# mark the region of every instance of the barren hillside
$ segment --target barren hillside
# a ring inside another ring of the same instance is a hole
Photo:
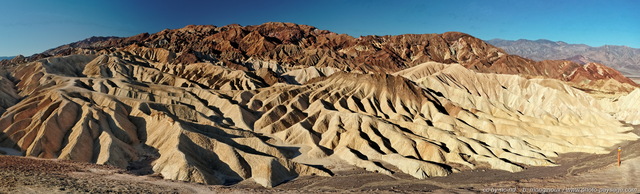
[[[113,165],[142,174],[155,174],[167,179],[219,185],[230,185],[247,180],[266,187],[273,187],[301,176],[332,176],[346,165],[388,175],[400,172],[422,180],[477,169],[495,169],[519,173],[530,166],[556,166],[554,159],[559,154],[577,152],[604,154],[614,145],[640,138],[621,122],[638,123],[640,117],[635,108],[636,84],[615,70],[598,63],[580,64],[569,61],[535,61],[511,55],[472,36],[457,32],[417,35],[349,37],[309,26],[284,23],[268,23],[256,26],[193,26],[124,38],[95,38],[64,46],[30,57],[2,61],[0,68],[0,147],[15,149],[28,156]],[[608,99],[592,94],[609,94]]]

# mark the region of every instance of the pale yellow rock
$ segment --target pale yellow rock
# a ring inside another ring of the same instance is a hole
[[[288,80],[287,81],[288,83],[299,84],[303,84],[314,78],[321,77],[326,77],[331,75],[336,72],[341,71],[335,68],[327,67],[318,68],[313,66],[310,67],[302,69],[301,69],[299,69],[291,70],[286,72],[281,75],[283,77]]]
[[[287,76],[298,84],[274,84],[269,86],[249,72],[234,70],[213,63],[174,64],[170,61],[183,54],[160,49],[130,47],[112,51],[90,52],[97,55],[77,55],[49,58],[21,65],[11,75],[19,81],[14,89],[1,89],[0,96],[10,100],[0,101],[0,107],[7,107],[0,118],[0,146],[19,149],[28,156],[65,159],[126,167],[132,162],[150,161],[153,171],[166,179],[227,185],[248,179],[266,187],[272,187],[300,176],[311,175],[328,176],[332,173],[312,166],[354,166],[389,175],[396,170],[421,179],[446,175],[467,169],[488,168],[517,172],[529,166],[555,166],[553,159],[560,153],[577,152],[608,153],[608,148],[621,142],[639,139],[620,120],[632,123],[639,123],[638,98],[640,89],[614,99],[596,98],[561,81],[538,78],[527,79],[516,75],[502,75],[477,73],[456,64],[425,63],[393,74],[364,74],[343,72],[330,68],[284,66],[271,62],[252,59],[246,68],[268,68],[280,76]],[[282,47],[272,54],[281,55],[298,52],[295,47]],[[0,85],[11,85],[0,75]],[[325,63],[324,58],[316,58],[316,63]]]

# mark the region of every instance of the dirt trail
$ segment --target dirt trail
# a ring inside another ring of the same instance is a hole
[[[115,192],[124,193],[170,193],[186,191],[175,188],[157,186],[143,182],[132,182],[124,180],[108,180],[103,177],[113,174],[124,174],[124,170],[109,166],[67,161],[53,160],[13,156],[0,156],[0,193],[111,193]]]
[[[584,190],[577,191],[592,192],[602,192],[606,191],[613,192],[623,192],[636,193],[640,192],[640,161],[640,141],[634,141],[624,143],[619,145],[622,149],[622,161],[621,166],[617,166],[617,146],[612,147],[610,154],[578,156],[583,154],[569,154],[578,157],[569,157],[565,156],[561,159],[565,161],[570,161],[570,165],[560,173],[565,175],[519,180],[504,181],[496,183],[488,184],[478,188],[482,189],[493,188],[549,188],[549,191],[571,192],[565,189],[579,188]],[[634,126],[636,134],[640,134],[640,126]]]

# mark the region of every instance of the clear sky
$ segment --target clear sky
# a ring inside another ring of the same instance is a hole
[[[456,31],[464,32],[482,39],[502,38],[511,40],[522,39],[546,39],[571,43],[584,43],[592,46],[613,45],[624,45],[640,49],[640,0],[422,0],[418,1],[332,0],[232,0],[212,1],[179,0],[173,1],[159,0],[17,0],[0,2],[0,56],[29,55],[93,36],[130,36],[145,32],[154,33],[167,28],[171,29],[180,28],[190,24],[207,24],[219,26],[236,23],[242,25],[256,25],[267,22],[290,22],[309,25],[339,33],[345,33],[355,37],[363,35],[394,35],[412,33],[417,34]]]

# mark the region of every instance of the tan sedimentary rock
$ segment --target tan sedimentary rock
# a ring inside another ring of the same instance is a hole
[[[567,62],[536,62],[504,53],[500,50],[463,33],[418,35],[350,37],[295,24],[271,23],[258,26],[194,26],[125,38],[108,38],[98,44],[88,43],[77,50],[71,46],[50,51],[64,56],[43,58],[3,67],[0,76],[0,107],[6,108],[0,119],[0,146],[18,149],[28,156],[65,159],[134,168],[141,164],[168,179],[226,185],[248,180],[271,187],[303,175],[330,176],[331,166],[350,165],[385,174],[393,174],[397,170],[421,179],[472,169],[489,168],[517,172],[528,166],[554,166],[552,158],[559,153],[576,152],[605,153],[609,147],[624,141],[639,139],[618,120],[634,123],[638,122],[637,102],[638,90],[625,95],[634,85],[629,84],[613,70],[597,64],[582,66]],[[613,98],[597,98],[584,91],[593,91],[620,96]]]
[[[478,129],[489,133],[512,136],[524,139],[529,143],[545,150],[553,150],[557,152],[568,152],[575,151],[603,153],[608,151],[601,148],[614,145],[606,140],[612,138],[635,138],[633,134],[627,132],[631,129],[624,127],[606,111],[609,105],[598,100],[585,93],[556,80],[535,79],[529,80],[513,75],[504,75],[475,73],[455,64],[449,65],[428,63],[397,73],[407,76],[423,86],[441,94],[443,98],[450,100],[465,110],[473,110],[473,115],[466,115],[467,111],[462,111],[470,120],[460,118],[470,125],[484,126]],[[487,119],[491,122],[479,122],[474,118]],[[625,134],[607,134],[612,131]],[[433,69],[442,69],[434,73]]]
[[[152,158],[152,169],[166,178],[212,184],[232,184],[249,178],[265,186],[273,186],[301,175],[329,175],[324,171],[295,161],[305,161],[310,165],[315,160],[325,160],[357,166],[369,170],[391,175],[390,165],[417,178],[444,176],[456,171],[486,167],[516,172],[529,165],[540,166],[555,165],[550,159],[558,153],[583,152],[603,153],[605,148],[619,142],[638,138],[600,107],[605,103],[558,80],[546,79],[526,79],[519,76],[477,73],[455,64],[427,63],[391,74],[364,74],[340,72],[309,79],[308,72],[297,80],[306,80],[304,85],[277,84],[269,87],[255,85],[253,78],[238,70],[229,70],[206,62],[174,66],[145,59],[137,55],[122,53],[104,55],[82,55],[47,59],[23,65],[14,74],[20,81],[17,85],[22,94],[31,93],[0,117],[0,125],[6,137],[2,144],[23,150],[27,156],[67,159],[126,167],[132,162]],[[198,74],[213,75],[220,78],[211,82]],[[315,67],[305,71],[320,72]],[[233,82],[243,87],[230,87]],[[284,147],[299,147],[295,151]]]
[[[155,171],[170,179],[216,184],[229,184],[249,178],[265,186],[273,186],[301,175],[329,175],[324,171],[294,162],[285,156],[289,153],[267,143],[265,139],[249,130],[254,117],[250,111],[233,103],[220,94],[196,88],[185,89],[176,86],[174,79],[157,79],[158,70],[136,66],[125,62],[120,63],[111,56],[97,56],[94,61],[85,60],[86,64],[81,63],[73,57],[62,58],[57,62],[36,62],[26,65],[18,73],[26,78],[22,85],[26,88],[32,88],[25,81],[37,82],[49,79],[56,84],[31,89],[33,94],[9,109],[0,119],[0,127],[7,138],[3,140],[3,144],[16,143],[10,146],[24,150],[27,156],[67,159],[126,167],[132,162],[152,154],[140,147],[152,147],[160,156],[151,164]],[[85,70],[61,71],[72,67],[85,67]],[[71,76],[82,71],[90,78]],[[142,82],[131,83],[133,78],[139,78]],[[37,81],[34,76],[42,73]],[[207,97],[201,98],[194,93]],[[36,72],[29,71],[37,68]]]

